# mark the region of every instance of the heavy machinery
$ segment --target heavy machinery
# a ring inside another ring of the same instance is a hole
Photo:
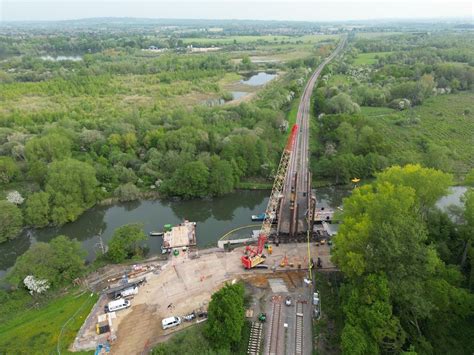
[[[280,200],[283,195],[284,184],[287,173],[291,155],[298,130],[298,125],[295,124],[292,129],[282,155],[275,178],[272,190],[265,213],[265,217],[259,234],[257,246],[247,246],[245,250],[245,255],[241,257],[241,261],[245,269],[250,269],[262,263],[265,259],[265,255],[263,254],[264,246],[267,241],[271,231],[272,224],[276,218],[277,212],[279,206]]]

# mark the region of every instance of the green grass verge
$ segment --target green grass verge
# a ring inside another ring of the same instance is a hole
[[[289,130],[296,122],[297,114],[300,101],[300,97],[293,99],[293,101],[288,112],[287,118],[289,123]]]
[[[375,107],[361,106],[361,113],[365,116],[378,116],[385,115],[398,112],[396,110],[386,107]]]
[[[39,309],[25,309],[16,313],[0,324],[0,354],[47,354],[56,353],[59,335],[64,324],[71,319],[64,328],[60,341],[60,349],[62,353],[70,353],[66,350],[73,341],[79,329],[95,303],[98,297],[89,293],[86,293],[79,296],[70,294],[53,300]]]
[[[274,183],[270,182],[251,180],[246,180],[244,181],[240,181],[235,188],[237,189],[250,190],[263,190],[272,189]]]

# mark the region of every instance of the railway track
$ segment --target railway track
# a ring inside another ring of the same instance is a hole
[[[262,323],[257,321],[258,322],[253,322],[251,328],[249,341],[247,354],[252,355],[259,355],[262,341],[263,327]]]
[[[309,227],[305,224],[307,211],[310,207],[308,197],[311,193],[309,186],[309,152],[310,108],[311,96],[319,76],[326,65],[340,53],[344,46],[347,38],[343,37],[337,48],[320,64],[311,76],[306,85],[301,96],[296,119],[296,123],[299,128],[299,132],[296,138],[289,164],[288,172],[285,179],[283,197],[280,208],[277,231],[286,234],[293,234],[290,230],[290,218],[297,227],[299,234]],[[296,187],[295,185],[297,210],[296,216],[294,221],[290,211],[290,204],[291,188],[295,176],[297,176]],[[293,233],[296,228],[293,227]]]
[[[295,355],[303,354],[304,332],[304,322],[303,303],[297,301],[296,305],[296,309],[295,332]]]
[[[272,311],[270,327],[270,335],[267,340],[267,353],[265,354],[272,355],[276,355],[282,352],[279,348],[279,339],[281,322],[282,304],[281,297],[272,299],[273,304],[272,307]]]

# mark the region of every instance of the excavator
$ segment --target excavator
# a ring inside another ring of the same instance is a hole
[[[281,196],[283,196],[283,191],[289,164],[294,144],[298,130],[298,125],[294,124],[292,128],[282,155],[274,181],[272,190],[265,213],[265,219],[263,220],[257,243],[257,246],[247,246],[245,249],[244,254],[241,258],[241,262],[245,269],[250,269],[255,267],[265,261],[265,256],[263,253],[265,244],[268,240],[271,230],[272,225],[276,218],[278,208]]]

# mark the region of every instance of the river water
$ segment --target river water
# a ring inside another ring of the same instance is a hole
[[[197,242],[199,247],[215,246],[218,239],[227,232],[237,227],[254,224],[251,220],[251,215],[264,212],[268,202],[269,190],[240,190],[219,198],[182,201],[162,200],[151,201],[147,200],[116,204],[109,206],[97,206],[87,211],[76,221],[57,228],[49,228],[26,231],[14,240],[0,244],[0,277],[4,276],[8,269],[12,267],[17,257],[27,251],[30,246],[37,242],[47,242],[56,236],[62,234],[79,241],[88,253],[87,260],[92,261],[99,250],[97,244],[99,240],[97,236],[101,234],[104,245],[111,238],[115,229],[125,224],[132,223],[141,223],[146,233],[153,231],[161,231],[164,224],[177,224],[186,219],[197,222]],[[342,199],[350,193],[347,189],[330,187],[316,189],[318,207],[336,207],[342,205]],[[438,204],[442,209],[450,204],[459,204],[459,198],[467,189],[463,187],[453,187],[450,195],[440,200]],[[150,250],[150,254],[155,254],[160,252],[162,237],[149,237],[145,244]],[[236,236],[245,235],[250,233],[251,228],[240,231]]]

